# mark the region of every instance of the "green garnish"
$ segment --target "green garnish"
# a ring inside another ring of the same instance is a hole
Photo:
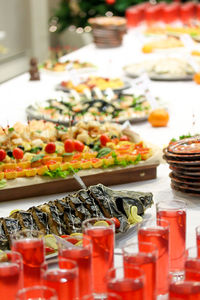
[[[98,153],[96,157],[99,158],[103,157],[112,152],[112,149],[107,147],[105,147],[101,149],[98,151]]]
[[[35,147],[33,148],[28,152],[33,153],[39,153],[37,152],[41,151],[41,147]]]
[[[64,153],[62,154],[63,158],[65,156],[71,156],[75,154],[73,153]]]
[[[79,171],[81,169],[74,169],[71,167],[67,170],[61,170],[61,168],[57,168],[56,170],[49,170],[44,173],[43,176],[48,176],[52,178],[65,178],[69,175],[74,173],[75,171],[75,173]]]
[[[142,154],[138,154],[134,162],[131,163],[136,164],[140,162],[142,158],[141,155]]]
[[[9,133],[10,132],[13,132],[15,130],[13,129],[15,128],[12,127],[8,128]]]
[[[32,156],[31,163],[36,162],[42,159],[45,155],[43,154],[39,154],[37,155],[33,157]]]
[[[62,125],[56,125],[55,128],[56,129],[59,131],[62,131],[67,132],[68,131],[67,127],[66,127]]]
[[[5,179],[1,179],[0,182],[0,189],[5,187],[7,185],[7,181]]]

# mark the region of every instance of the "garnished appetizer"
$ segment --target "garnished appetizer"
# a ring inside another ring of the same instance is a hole
[[[137,95],[122,94],[118,96],[115,93],[113,99],[109,101],[105,98],[106,99],[96,99],[95,97],[91,100],[86,99],[78,100],[73,97],[63,100],[50,99],[38,105],[38,103],[27,108],[27,113],[29,116],[50,121],[54,121],[59,123],[68,124],[72,118],[75,123],[79,121],[83,120],[87,121],[96,120],[100,122],[112,121],[119,122],[123,122],[127,120],[134,121],[145,120],[148,116],[151,109],[150,105],[145,96],[143,95],[135,96]]]
[[[1,128],[0,133],[0,179],[14,179],[18,177],[32,177],[37,175],[55,177],[65,177],[75,170],[78,171],[82,169],[101,168],[107,168],[111,166],[126,166],[130,164],[135,164],[142,160],[146,160],[153,155],[151,148],[147,147],[144,142],[138,140],[138,135],[133,135],[132,132],[121,129],[120,125],[109,123],[101,124],[95,121],[85,122],[80,122],[69,128],[49,122],[32,120],[27,126],[17,122],[13,127]]]
[[[62,72],[67,70],[71,70],[75,69],[76,70],[88,68],[95,68],[97,67],[93,64],[89,62],[81,62],[78,60],[73,60],[75,61],[68,60],[64,62],[62,62],[58,60],[46,60],[41,67],[47,70],[57,72]]]
[[[73,89],[77,91],[79,93],[83,93],[85,89],[89,89],[91,90],[96,87],[100,89],[101,90],[105,90],[109,88],[114,89],[119,89],[124,87],[124,83],[121,79],[117,78],[112,78],[114,79],[109,78],[105,78],[96,76],[92,76],[90,77],[89,77],[85,80],[80,83],[81,84],[76,85],[71,81],[62,81],[61,83],[61,87],[63,87],[67,89]]]

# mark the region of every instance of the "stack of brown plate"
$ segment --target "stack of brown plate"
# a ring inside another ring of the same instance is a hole
[[[195,137],[189,138],[178,141],[174,143],[171,143],[168,147],[164,149],[164,159],[168,162],[169,166],[172,171],[169,175],[171,179],[171,185],[172,189],[195,196],[200,196],[200,135]]]
[[[98,48],[108,48],[117,47],[121,45],[122,43],[123,37],[126,32],[126,20],[125,18],[113,16],[114,17],[102,17],[90,18],[88,21],[92,27],[93,29],[93,34],[94,42]]]

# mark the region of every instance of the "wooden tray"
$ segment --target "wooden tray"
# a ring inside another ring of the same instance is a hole
[[[29,178],[24,179],[20,178],[8,182],[8,186],[0,190],[0,201],[6,201],[25,198],[30,197],[46,195],[60,193],[65,192],[69,192],[80,189],[80,187],[76,180],[71,176],[69,176],[65,179],[48,179],[39,177]],[[78,173],[81,177],[86,185],[87,186],[96,184],[101,183],[107,186],[127,183],[148,180],[156,178],[158,162],[153,162],[151,163],[143,164],[135,166],[131,165],[125,168],[115,167],[105,170],[101,169],[97,170],[81,171]]]

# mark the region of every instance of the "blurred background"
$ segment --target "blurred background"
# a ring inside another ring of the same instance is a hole
[[[122,16],[126,16],[129,27],[135,27],[141,20],[141,12],[144,11],[143,1],[139,0],[8,0],[10,1],[0,0],[0,82],[4,81],[28,70],[30,57],[37,57],[38,61],[41,62],[49,58],[53,59],[79,48],[92,42],[92,29],[88,22],[88,18],[99,16],[110,16],[115,15]],[[145,19],[150,22],[155,20],[161,13],[160,9],[163,4],[169,3],[165,13],[170,22],[173,15],[174,11],[177,1],[156,2],[156,0],[151,0],[146,2]]]

